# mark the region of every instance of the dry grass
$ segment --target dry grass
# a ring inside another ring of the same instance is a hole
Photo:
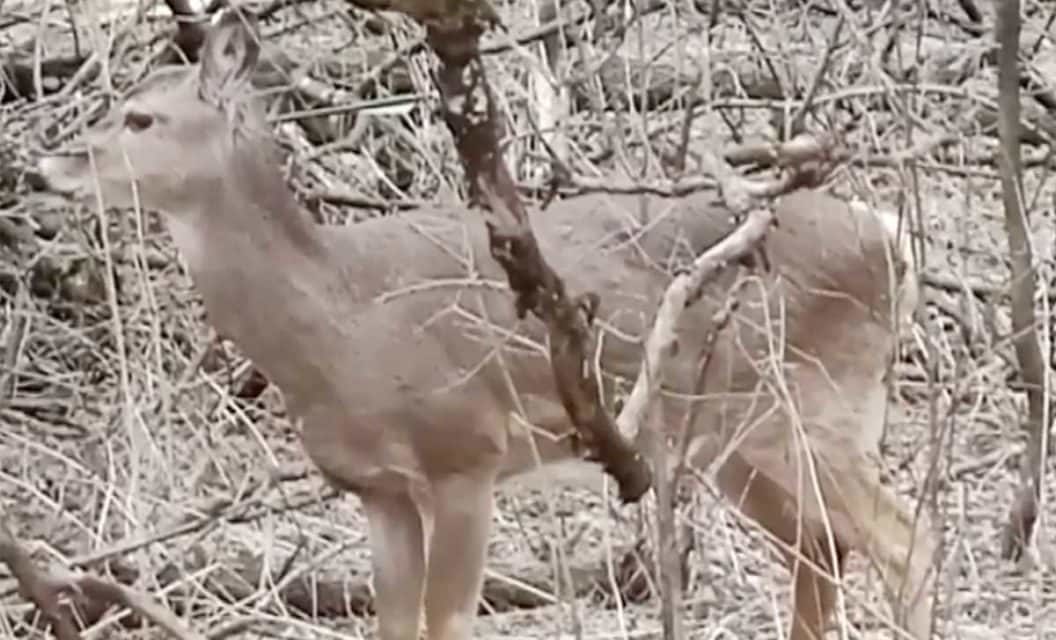
[[[369,570],[363,518],[353,497],[333,498],[316,476],[273,471],[308,466],[273,387],[257,398],[239,398],[249,367],[231,345],[216,349],[187,276],[155,215],[102,214],[30,195],[22,178],[41,136],[68,130],[118,88],[141,76],[168,18],[163,8],[141,24],[118,26],[112,47],[97,2],[76,6],[82,51],[102,54],[104,74],[67,95],[0,106],[0,283],[3,287],[0,335],[5,346],[0,381],[0,499],[5,519],[41,561],[111,572],[133,571],[136,587],[159,597],[207,634],[244,621],[243,637],[370,637],[372,621],[343,610],[295,611],[279,593],[284,583],[302,579],[360,583]],[[1027,560],[1015,567],[999,558],[999,531],[1016,487],[1024,398],[1008,385],[1013,360],[1004,290],[1008,272],[992,130],[984,130],[986,106],[995,102],[995,70],[979,59],[991,43],[934,18],[922,25],[911,14],[892,64],[915,68],[925,89],[880,101],[885,91],[905,81],[882,75],[865,47],[882,47],[891,27],[870,34],[865,11],[850,14],[816,100],[810,131],[841,125],[858,161],[841,173],[836,189],[888,206],[920,207],[924,236],[925,304],[918,323],[906,332],[884,451],[892,482],[903,495],[917,497],[933,459],[942,475],[935,503],[945,533],[937,615],[944,638],[1056,638],[1056,568],[1052,464],[1035,546]],[[741,20],[723,15],[707,42],[699,18],[684,10],[653,14],[630,30],[622,51],[704,76],[718,107],[697,116],[689,149],[707,151],[731,138],[719,108],[747,136],[774,137],[768,99],[748,96],[728,79],[745,68],[766,79],[766,56],[798,96],[809,86],[836,21],[822,12],[753,14],[750,21],[768,53],[762,56]],[[377,115],[359,138],[314,145],[289,121],[278,129],[290,148],[290,180],[326,221],[344,222],[367,213],[333,203],[346,195],[368,200],[451,201],[460,191],[457,159],[444,129],[421,103],[402,115]],[[696,543],[685,614],[691,638],[775,638],[786,611],[787,577],[752,530],[704,483],[686,512]],[[640,525],[637,509],[618,510],[595,490],[502,489],[491,543],[492,571],[515,581],[522,572],[560,571],[570,558],[605,558],[633,539]],[[278,12],[262,29],[268,42],[308,69],[322,82],[353,89],[381,54],[412,44],[417,35],[403,24],[385,38],[363,36],[361,15],[349,15],[343,2],[321,0]],[[485,615],[479,623],[479,637],[602,639],[657,636],[657,604],[605,607],[600,596],[564,599],[556,577],[551,582],[557,605]],[[645,133],[685,117],[676,105],[664,113],[605,118],[579,110],[562,129],[584,151],[573,162],[586,175],[598,165],[641,171],[643,138],[670,152],[679,136]],[[507,155],[524,184],[538,182],[525,63],[540,64],[534,46],[490,58],[516,138]],[[0,31],[0,51],[31,52],[38,36],[45,59],[73,53],[66,13],[55,4],[6,1],[0,26],[23,11],[31,19]],[[1052,164],[1031,167],[1026,179],[1044,296],[1038,314],[1044,318],[1056,303],[1054,252],[1056,186]],[[876,616],[888,617],[875,575],[861,579],[856,558],[845,594],[845,637],[893,637]],[[10,580],[0,579],[0,635],[25,637],[24,604]],[[926,150],[916,171],[894,166],[891,158],[940,134],[951,142]],[[156,632],[122,630],[113,611],[85,637],[153,637]],[[1051,8],[1027,3],[1038,11],[1026,21],[1023,47],[1029,50],[1044,29]],[[1045,40],[1028,64],[1049,79],[1056,77],[1054,45]],[[419,93],[429,94],[428,57],[417,55],[404,71]],[[228,598],[220,588],[248,566],[264,578]],[[530,30],[528,2],[502,10],[514,35]],[[862,117],[852,124],[832,96],[841,92]],[[615,161],[597,154],[608,138],[619,142]],[[990,293],[977,297],[952,289],[961,285]],[[10,240],[11,229],[23,229],[23,242]],[[132,12],[111,11],[120,23]]]

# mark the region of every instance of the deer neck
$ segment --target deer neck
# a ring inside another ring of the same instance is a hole
[[[326,293],[337,290],[343,281],[330,265],[319,230],[295,204],[291,195],[262,190],[255,193],[218,186],[207,191],[210,198],[200,198],[202,205],[187,210],[165,214],[167,227],[184,260],[196,290],[203,302],[207,320],[222,337],[232,340],[273,381],[296,398],[307,398],[325,386],[328,378],[318,373],[313,357],[319,355],[319,343],[328,339],[318,331],[304,331],[304,327],[330,327],[321,321],[331,310]]]
[[[284,325],[295,327],[304,322],[297,314],[311,313],[322,297],[318,293],[332,288],[339,279],[330,263],[320,230],[298,206],[276,169],[265,172],[258,169],[256,174],[243,170],[241,175],[228,175],[223,179],[193,186],[182,209],[165,211],[166,224],[202,299],[209,319],[219,332],[245,345],[255,355],[267,359],[273,336],[282,334]]]
[[[222,278],[247,266],[272,282],[281,272],[296,274],[298,270],[325,257],[317,227],[300,208],[276,167],[243,153],[232,162],[229,174],[201,184],[189,185],[184,208],[165,212],[167,227],[194,278]]]

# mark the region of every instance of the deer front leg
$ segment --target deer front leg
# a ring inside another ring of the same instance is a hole
[[[433,529],[429,552],[427,584],[425,600],[427,637],[431,640],[470,640],[482,584],[493,504],[494,470],[480,473],[453,475],[433,483]]]
[[[422,519],[416,504],[409,495],[401,493],[363,495],[362,500],[369,527],[369,542],[371,547],[378,633],[379,640],[419,640],[426,569],[425,546],[425,532]]]

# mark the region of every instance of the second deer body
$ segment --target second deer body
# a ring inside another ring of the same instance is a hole
[[[316,227],[300,210],[282,178],[271,140],[243,85],[258,53],[255,38],[237,19],[226,19],[211,29],[200,68],[157,71],[86,136],[84,152],[46,158],[40,168],[53,189],[84,194],[98,185],[106,204],[160,209],[215,327],[243,350],[283,392],[290,415],[300,422],[306,451],[328,481],[361,497],[369,523],[380,637],[384,640],[417,640],[423,621],[429,639],[469,639],[481,586],[496,481],[543,464],[576,457],[567,437],[573,430],[556,395],[540,323],[515,319],[503,272],[490,256],[484,226],[458,209],[420,211],[378,218],[347,227]],[[895,219],[815,192],[798,192],[782,198],[766,247],[773,269],[738,280],[733,272],[712,285],[680,321],[677,354],[666,374],[664,416],[673,434],[692,410],[690,464],[707,467],[721,455],[716,481],[733,503],[775,537],[794,576],[792,639],[820,638],[833,610],[836,576],[848,551],[857,550],[875,559],[906,629],[917,639],[928,637],[931,534],[880,483],[875,455],[888,397],[883,377],[895,345],[895,320],[907,318],[917,300],[906,243],[895,241]],[[633,380],[640,366],[641,344],[673,268],[689,261],[731,230],[723,210],[705,194],[679,199],[591,196],[563,200],[531,217],[544,255],[573,290],[601,292],[601,363],[610,394],[614,376]],[[700,386],[699,363],[715,313],[730,293],[741,305],[719,339]]]

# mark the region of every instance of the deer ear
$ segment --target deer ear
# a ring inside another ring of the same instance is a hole
[[[228,98],[250,78],[259,58],[260,44],[255,17],[225,7],[215,14],[201,50],[199,80],[199,93],[203,99],[219,105]]]

